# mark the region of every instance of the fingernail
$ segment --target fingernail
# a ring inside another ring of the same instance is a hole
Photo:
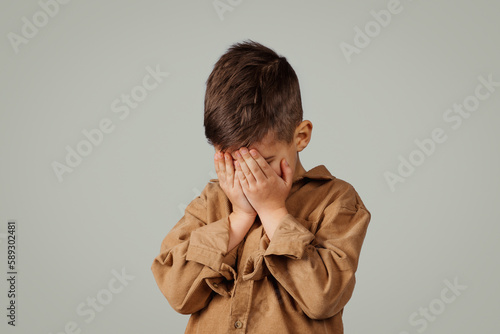
[[[240,158],[241,156],[242,155],[238,152],[240,151],[235,151],[235,154],[237,158]]]
[[[250,152],[252,156],[255,156],[253,157],[257,156],[257,152],[255,150],[251,150]]]
[[[285,165],[288,166],[290,165],[288,163],[286,159],[285,161]]]
[[[248,150],[244,147],[240,149],[242,154],[244,154],[248,153]]]

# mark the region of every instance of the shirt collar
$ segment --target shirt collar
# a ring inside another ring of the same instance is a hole
[[[331,180],[335,178],[328,170],[324,165],[318,165],[296,178],[293,182],[296,182],[300,180],[305,178],[321,180]]]

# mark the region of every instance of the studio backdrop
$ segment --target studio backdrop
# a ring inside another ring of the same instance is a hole
[[[418,333],[498,333],[500,308],[499,269],[500,131],[500,34],[499,2],[484,0],[270,1],[256,0],[152,1],[5,0],[0,3],[1,62],[0,91],[0,272],[1,333],[93,333],[183,333],[189,316],[175,313],[157,287],[150,268],[165,235],[183,215],[186,207],[215,175],[213,152],[204,135],[203,118],[205,83],[215,63],[231,44],[246,40],[260,42],[286,57],[299,77],[305,119],[313,123],[312,140],[299,156],[306,171],[322,163],[336,177],[350,182],[359,193],[372,216],[360,258],[353,295],[344,310],[345,333],[413,334]]]

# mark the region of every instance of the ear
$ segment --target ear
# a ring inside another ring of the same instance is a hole
[[[302,151],[307,146],[311,139],[312,131],[313,127],[312,122],[308,120],[304,120],[297,126],[295,131],[294,138],[295,144],[298,152]]]

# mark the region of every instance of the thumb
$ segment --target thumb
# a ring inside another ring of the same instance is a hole
[[[285,157],[282,161],[281,167],[282,173],[282,177],[284,181],[287,185],[290,185],[292,182],[293,177],[292,170],[287,161]]]

